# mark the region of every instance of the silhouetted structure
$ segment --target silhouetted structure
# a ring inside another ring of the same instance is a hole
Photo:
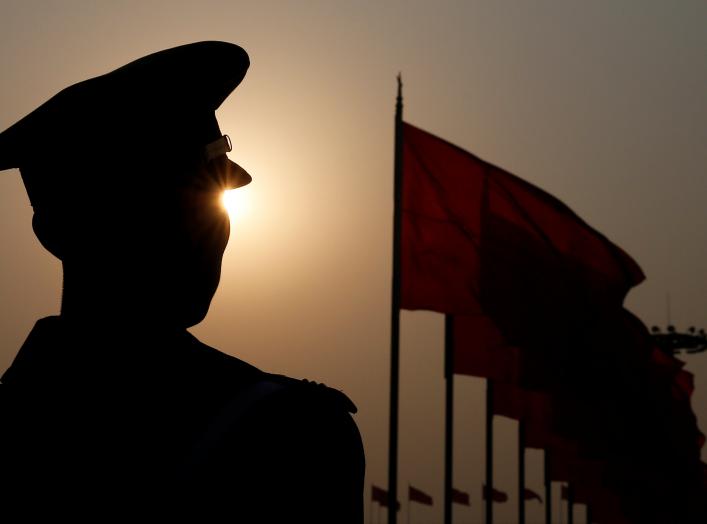
[[[671,355],[683,352],[689,354],[707,351],[707,334],[703,328],[698,330],[692,326],[688,328],[687,332],[677,332],[674,326],[668,325],[664,334],[658,326],[653,326],[651,329],[653,339],[658,347],[666,353]]]
[[[50,515],[98,522],[118,517],[164,521],[176,516],[202,522],[224,515],[237,522],[361,522],[364,457],[360,435],[350,415],[357,409],[343,393],[318,384],[267,373],[203,344],[185,330],[204,319],[220,278],[222,256],[229,237],[229,219],[219,201],[223,190],[251,182],[247,172],[226,157],[231,141],[220,132],[214,111],[243,79],[250,61],[239,46],[221,42],[200,42],[152,54],[105,75],[70,86],[0,135],[0,169],[19,167],[34,210],[33,228],[42,244],[63,262],[64,282],[61,316],[40,319],[4,376],[1,396],[2,512],[22,511],[27,522]]]

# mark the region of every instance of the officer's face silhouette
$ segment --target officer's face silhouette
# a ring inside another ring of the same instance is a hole
[[[222,259],[229,238],[230,228],[229,218],[221,200],[225,185],[221,184],[223,163],[217,160],[198,166],[196,176],[188,177],[189,182],[178,186],[175,193],[176,217],[173,224],[163,224],[168,239],[172,233],[173,245],[164,251],[162,259],[177,260],[178,273],[169,275],[169,285],[177,292],[177,296],[169,292],[165,294],[170,297],[176,307],[174,314],[183,326],[191,326],[201,321],[207,313],[210,303],[219,283]],[[170,217],[170,213],[166,213],[166,217]]]
[[[208,162],[202,159],[201,147],[157,161],[145,161],[133,168],[130,180],[137,181],[133,186],[116,187],[108,193],[93,188],[71,198],[77,203],[75,209],[65,207],[62,213],[37,209],[33,225],[42,244],[63,261],[65,275],[64,305],[83,315],[103,311],[128,321],[156,323],[182,328],[198,324],[205,316],[219,282],[222,258],[230,233],[229,218],[221,202],[227,161],[224,154]],[[122,164],[119,169],[107,165],[100,174],[107,179],[120,176],[127,167]]]
[[[226,156],[222,155],[207,162],[202,158],[200,146],[197,155],[181,160],[178,156],[174,159],[174,169],[182,176],[175,176],[178,182],[161,190],[156,188],[160,194],[156,199],[160,204],[153,207],[148,200],[145,204],[142,222],[131,224],[133,247],[140,249],[132,254],[138,256],[132,260],[134,271],[140,274],[136,279],[155,302],[160,304],[166,318],[183,327],[194,325],[204,318],[219,283],[222,259],[229,238],[230,228],[229,218],[221,202],[221,198],[225,187],[224,179],[227,162]],[[143,226],[144,222],[152,224],[152,230],[146,230]],[[150,254],[147,258],[140,255],[142,250]]]

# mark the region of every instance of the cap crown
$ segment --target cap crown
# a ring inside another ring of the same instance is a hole
[[[20,167],[24,182],[33,204],[73,185],[85,183],[85,177],[99,177],[106,173],[126,175],[132,166],[164,162],[171,152],[185,154],[184,161],[198,156],[205,146],[221,136],[214,112],[243,79],[249,65],[248,55],[240,46],[225,42],[209,41],[185,45],[150,54],[104,75],[80,82],[63,90],[0,135],[0,170]]]

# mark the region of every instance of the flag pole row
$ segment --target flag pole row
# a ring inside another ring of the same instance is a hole
[[[525,448],[544,449],[546,524],[552,523],[552,480],[566,483],[560,500],[567,500],[567,520],[572,523],[574,502],[587,504],[587,519],[598,522],[637,522],[707,520],[707,466],[698,459],[705,438],[699,431],[689,402],[694,386],[692,376],[672,354],[661,350],[641,321],[622,306],[627,293],[645,278],[636,261],[579,217],[563,202],[536,186],[456,146],[403,120],[402,80],[399,74],[395,118],[393,245],[392,266],[389,451],[387,500],[388,523],[397,523],[399,407],[400,309],[434,311],[445,315],[445,371],[444,523],[452,524],[454,374],[486,378],[484,523],[493,524],[493,414],[519,420],[519,522],[525,521]]]
[[[397,491],[399,406],[399,354],[401,272],[401,263],[400,259],[401,243],[403,174],[403,112],[402,79],[400,73],[397,77],[397,91],[395,115],[394,140],[395,144],[394,165],[393,257],[391,312],[391,339],[389,449],[389,488],[385,504],[378,500],[388,511],[388,522],[393,524],[397,522],[398,503],[395,495]],[[448,313],[445,318],[445,434],[444,459],[444,524],[452,524],[453,486],[453,423],[454,389],[454,315]],[[488,495],[487,490],[493,494],[497,493],[493,486],[493,382],[487,379],[486,406],[486,442],[485,447],[486,479],[482,494],[485,506],[485,524],[493,524],[493,508],[494,496]],[[524,442],[519,440],[519,523],[524,524],[525,519],[524,514]],[[408,496],[408,521],[410,518],[409,503],[412,499]]]

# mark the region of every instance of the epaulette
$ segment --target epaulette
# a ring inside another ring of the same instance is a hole
[[[323,383],[319,383],[305,379],[297,379],[283,375],[270,375],[270,379],[287,387],[288,390],[295,391],[304,396],[322,403],[326,405],[341,409],[353,414],[357,412],[357,408],[347,395],[341,391],[327,386]]]
[[[342,408],[353,414],[357,412],[357,408],[350,398],[340,390],[329,387],[322,383],[319,383],[305,379],[303,379],[299,382],[306,388],[308,394],[314,395],[325,400],[326,402]]]

